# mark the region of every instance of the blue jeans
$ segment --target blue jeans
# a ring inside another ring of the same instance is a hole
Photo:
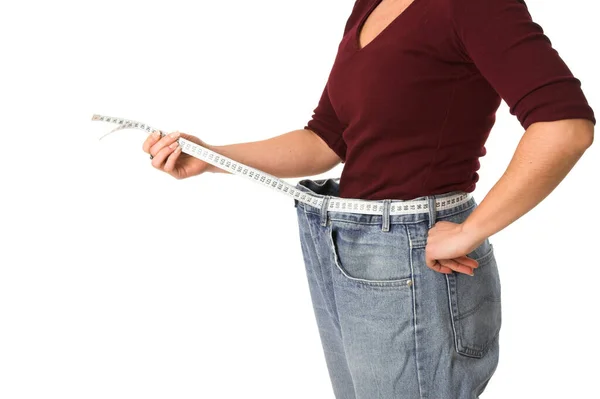
[[[492,245],[488,239],[467,256],[479,261],[473,277],[462,273],[442,274],[427,267],[425,263],[425,249],[428,231],[437,221],[463,222],[477,205],[472,197],[468,202],[449,209],[437,210],[431,206],[424,213],[403,215],[376,215],[327,210],[323,213],[316,207],[294,200],[298,218],[300,239],[315,316],[334,393],[337,399],[473,399],[479,397],[496,369],[499,357],[499,334],[501,323],[501,295],[500,280]],[[297,189],[325,197],[339,195],[339,178],[318,180],[304,179],[297,184]],[[435,205],[435,200],[459,192],[417,198]]]

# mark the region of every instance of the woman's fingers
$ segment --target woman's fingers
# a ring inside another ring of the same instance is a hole
[[[145,141],[143,143],[143,151],[147,153],[150,153],[150,148],[157,142],[160,137],[160,133],[157,131],[155,131],[147,137]]]
[[[473,274],[473,270],[472,268],[461,263],[453,259],[445,259],[443,260],[437,260],[441,265],[451,269],[457,272],[463,273],[466,274],[471,275]],[[459,259],[461,258],[456,258]]]
[[[448,274],[452,273],[453,271],[451,268],[444,266],[438,261],[435,261],[433,265],[430,267],[434,270],[441,273]]]
[[[175,166],[178,158],[182,151],[182,149],[180,145],[176,145],[172,152],[167,158],[165,164],[163,168],[164,171],[174,176],[172,173],[175,169]],[[173,143],[177,144],[177,142]]]
[[[161,148],[158,152],[154,154],[151,162],[154,167],[158,169],[163,169],[164,164],[168,157],[172,154],[175,149],[179,147],[178,142],[174,141],[168,145]],[[156,143],[151,149],[151,153],[153,153],[155,148],[160,143]]]
[[[473,275],[473,272],[479,265],[477,261],[465,255],[450,259],[433,259],[426,257],[426,265],[433,270],[444,273],[450,273],[454,271],[470,275]]]
[[[446,259],[434,260],[432,264],[429,267],[435,271],[447,274],[454,271],[470,275],[473,275],[474,269],[478,267],[478,262],[466,256],[462,256],[454,259]]]
[[[152,156],[156,157],[157,154],[164,148],[169,146],[178,140],[180,136],[180,132],[173,132],[173,133],[166,135],[160,139],[150,146],[149,152]]]

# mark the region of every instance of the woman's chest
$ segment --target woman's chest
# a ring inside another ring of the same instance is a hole
[[[431,98],[446,92],[455,79],[474,73],[471,67],[462,62],[454,47],[452,26],[447,19],[435,6],[435,0],[414,0],[404,3],[404,8],[386,9],[375,6],[380,0],[372,0],[367,10],[347,32],[340,43],[337,55],[329,77],[329,96],[338,116],[344,122],[349,124],[356,115],[386,118],[392,113],[404,112],[408,115],[427,106]]]
[[[360,20],[356,28],[356,33],[358,48],[362,49],[374,40],[396,21],[401,19],[401,15],[409,8],[413,2],[419,0],[401,0],[397,1],[375,0],[374,1]]]

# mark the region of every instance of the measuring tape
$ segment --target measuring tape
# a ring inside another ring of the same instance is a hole
[[[293,198],[298,201],[320,209],[325,196],[318,196],[301,190],[274,176],[231,159],[181,137],[177,140],[182,152],[237,175],[244,177]],[[383,214],[383,201],[379,201],[331,197],[328,206],[328,211],[337,211],[366,214]],[[157,130],[163,138],[166,133],[147,124],[127,119],[94,114],[91,120],[116,124],[119,125],[99,139],[101,139],[113,132],[128,128],[145,130],[149,134]],[[391,200],[389,215],[411,214],[427,212],[428,200]],[[471,193],[462,193],[436,199],[436,210],[442,210],[449,209],[466,202],[471,198]]]

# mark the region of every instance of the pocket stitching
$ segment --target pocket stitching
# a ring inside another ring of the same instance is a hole
[[[487,264],[488,258],[491,258],[491,256],[494,252],[493,249],[494,249],[492,244],[490,242],[489,247],[490,247],[487,253],[478,258],[470,258],[475,260],[480,264],[483,262],[484,265]]]
[[[490,302],[501,302],[501,298],[494,295],[489,295],[475,307],[467,311],[466,313],[459,316],[458,306],[456,298],[457,294],[456,289],[456,275],[454,273],[446,275],[450,313],[456,352],[462,355],[477,358],[482,358],[485,354],[500,332],[500,325],[496,330],[492,336],[481,349],[475,349],[462,343],[463,334],[461,325],[459,321],[472,314],[484,304]],[[478,262],[483,261],[483,265],[487,264],[487,258],[491,259],[491,256],[494,252],[493,246],[490,242],[490,250],[484,255],[478,259]]]
[[[352,281],[362,285],[375,287],[388,288],[394,288],[404,286],[409,286],[412,279],[412,277],[392,280],[371,280],[350,276],[341,265],[337,253],[337,249],[333,240],[333,227],[331,223],[328,223],[328,236],[330,247],[336,267],[341,274],[350,281]]]
[[[500,302],[500,298],[494,295],[487,295],[477,305],[466,311],[461,313],[459,316],[457,313],[456,321],[461,320],[475,313],[480,308],[484,305],[489,302]]]

